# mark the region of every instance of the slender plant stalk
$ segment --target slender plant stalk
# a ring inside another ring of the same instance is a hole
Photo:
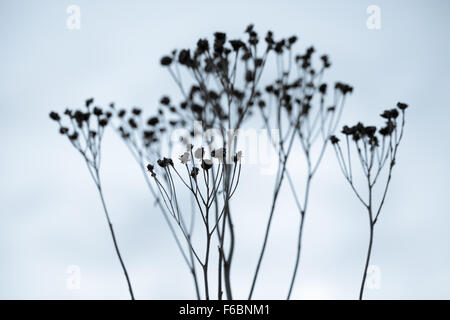
[[[372,249],[373,244],[374,232],[374,223],[370,222],[370,226],[369,243],[366,260],[364,270],[359,296],[359,300],[362,300],[366,281],[368,268],[369,266]]]
[[[199,301],[201,299],[197,275],[193,253],[189,249],[189,255],[186,254],[170,220],[167,212],[160,198],[153,188],[144,164],[144,155],[146,150],[138,143],[138,135],[125,130],[124,128],[126,124],[120,117],[118,117],[122,125],[118,129],[116,126],[115,131],[121,135],[124,142],[140,169],[144,177],[147,186],[150,191],[164,218],[183,258],[188,267],[193,279],[195,289],[196,297]],[[191,239],[191,238],[192,230],[186,234],[188,243]],[[143,122],[142,118],[139,118],[139,123]],[[190,228],[193,229],[193,223]],[[127,134],[128,135],[124,135],[125,131]],[[117,110],[113,109],[116,112],[117,114]]]
[[[222,193],[225,197],[224,202],[224,206],[226,205],[228,200],[232,197],[237,187],[241,170],[240,152],[233,157],[234,165],[233,173],[229,185],[222,186],[226,189],[218,192],[227,166],[219,161],[216,175],[212,169],[213,164],[207,164],[208,159],[203,158],[204,154],[203,148],[197,149],[194,156],[191,147],[189,152],[185,152],[180,159],[187,171],[187,182],[182,176],[176,168],[171,159],[164,158],[157,161],[159,167],[164,169],[164,178],[166,186],[162,185],[154,170],[154,166],[150,164],[147,167],[150,174],[154,179],[166,207],[171,216],[175,219],[189,246],[191,254],[195,257],[202,269],[205,300],[211,300],[211,292],[209,282],[209,276],[210,258],[212,239],[214,232],[220,233],[220,226],[226,210],[225,207],[221,210],[220,215],[216,207],[215,221],[212,225],[210,221],[211,206],[215,203],[217,207],[218,203],[214,201],[217,195]],[[182,184],[189,190],[195,201],[205,227],[206,241],[204,259],[200,258],[192,244],[190,237],[187,233],[183,217],[179,211],[176,187],[172,175],[172,170],[180,180]],[[196,158],[201,160],[201,173],[195,162]],[[199,187],[199,182],[204,182],[205,191],[203,193]],[[218,149],[216,158],[220,156],[220,152],[224,153],[224,149]],[[220,255],[224,258],[223,251],[219,247]],[[221,289],[218,293],[218,298],[221,298]],[[189,168],[188,161],[191,165],[191,169]],[[229,269],[223,269],[225,273]],[[221,237],[223,238],[223,229]]]
[[[227,257],[223,252],[223,257],[224,281],[226,294],[228,300],[233,300],[231,284],[231,265],[233,257],[235,243],[234,228],[231,218],[231,214],[229,206],[230,190],[231,171],[231,166],[226,165],[225,187],[225,191],[224,206],[225,214],[223,220],[223,226],[221,244],[221,248],[223,248],[224,242],[224,236],[226,233],[226,226],[228,226],[230,237],[230,245]],[[232,144],[235,146],[237,144]]]
[[[189,262],[181,244],[170,221],[167,213],[158,196],[151,185],[149,178],[147,173],[142,165],[140,165],[147,185],[160,209],[166,222],[168,225],[171,233],[176,242],[177,246],[179,249],[188,267],[193,279],[195,290],[197,300],[201,300],[201,296],[200,293],[198,280],[194,256],[192,250],[189,250]],[[187,236],[189,243],[191,240],[192,229]]]
[[[291,280],[287,297],[287,300],[289,300],[291,296],[293,289],[297,273],[300,260],[301,248],[302,239],[303,229],[305,219],[305,215],[304,212],[301,216],[300,220],[298,236],[297,245],[296,257],[295,262],[293,274]]]
[[[281,141],[279,145],[281,150],[280,163],[278,170],[274,191],[271,208],[268,221],[265,232],[262,249],[261,250],[255,272],[253,278],[249,294],[248,299],[251,300],[254,290],[259,272],[266,248],[273,218],[278,197],[285,175],[287,168],[287,161],[293,145],[294,139],[296,135],[296,131],[293,131],[288,141],[288,145],[286,150],[284,150],[284,145]],[[299,126],[301,114],[299,114],[295,122],[295,127]],[[277,118],[280,119],[280,117]]]
[[[305,219],[309,195],[310,185],[311,187],[312,176],[309,172],[307,180],[303,210],[301,211],[300,218],[298,233],[296,256],[295,260],[294,269],[291,280],[287,297],[287,300],[289,300],[291,296],[294,286],[298,270],[300,260],[303,232],[303,230]]]
[[[205,261],[203,265],[203,272],[205,291],[205,298],[206,300],[210,300],[209,290],[208,275],[209,257],[211,242],[211,233],[210,235],[208,224],[206,227],[206,246]]]
[[[224,273],[225,287],[227,295],[227,299],[229,300],[233,300],[231,285],[231,263],[233,256],[235,243],[234,242],[235,237],[234,236],[234,229],[233,224],[231,218],[231,214],[228,212],[224,218],[228,221],[228,225],[230,233],[230,240],[231,242],[229,250],[228,256],[224,261]]]
[[[335,136],[329,137],[333,145],[340,168],[344,176],[350,185],[353,191],[363,206],[367,209],[369,221],[369,241],[361,284],[359,292],[359,300],[363,299],[368,270],[373,246],[375,225],[383,208],[391,181],[393,169],[396,163],[396,158],[399,146],[402,139],[405,125],[405,111],[408,107],[407,104],[399,102],[396,109],[385,110],[381,115],[386,121],[386,126],[379,129],[374,126],[365,126],[361,122],[352,127],[344,126],[342,132],[346,136],[347,152],[347,159],[345,159],[343,151],[339,144],[340,140]],[[351,156],[350,151],[350,141],[349,136],[351,136],[360,162],[363,173],[367,181],[368,200],[365,201],[356,187],[353,180]],[[389,167],[386,181],[380,203],[374,205],[373,194],[375,185],[384,167],[389,159]],[[398,120],[399,115],[401,118],[400,129]]]
[[[93,175],[93,178],[95,183],[100,197],[109,228],[111,236],[113,241],[116,254],[120,262],[123,272],[125,276],[130,295],[131,300],[136,300],[135,299],[131,283],[126,267],[119,249],[115,234],[113,227],[106,205],[101,184],[100,179],[98,168],[94,168],[95,175],[95,179]],[[88,164],[89,171],[92,173],[91,169]]]
[[[105,128],[108,124],[111,117],[112,113],[97,106],[91,107],[94,102],[93,98],[85,100],[85,110],[78,109],[74,110],[66,109],[63,116],[67,119],[68,124],[72,127],[72,131],[63,123],[60,115],[56,112],[50,112],[49,117],[58,123],[60,134],[67,137],[72,146],[81,154],[86,164],[91,177],[97,188],[100,197],[111,236],[113,241],[116,254],[119,259],[122,269],[126,279],[131,299],[134,300],[134,295],[130,279],[126,267],[119,249],[116,237],[110,217],[107,208],[103,193],[99,171],[101,160],[101,143]]]
[[[259,272],[264,255],[266,248],[270,231],[272,221],[278,197],[284,177],[284,173],[286,169],[286,161],[284,161],[282,165],[281,174],[280,172],[279,178],[277,177],[278,182],[276,183],[270,212],[269,217],[266,228],[262,248],[258,260],[257,266],[254,274],[250,291],[248,299],[251,300],[254,290]]]

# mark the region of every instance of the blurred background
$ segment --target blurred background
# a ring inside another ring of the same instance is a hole
[[[450,45],[448,41],[450,1],[349,1],[250,0],[244,1],[158,1],[17,0],[0,2],[0,142],[0,299],[128,299],[128,293],[96,191],[80,155],[57,132],[56,126],[48,118],[48,111],[81,106],[86,98],[94,97],[101,106],[113,101],[120,107],[140,106],[148,112],[156,110],[160,96],[168,92],[175,100],[180,97],[170,76],[159,64],[160,57],[174,48],[192,47],[199,37],[209,37],[214,31],[225,31],[233,37],[240,36],[250,21],[262,35],[270,29],[278,36],[299,35],[298,51],[313,44],[318,52],[329,54],[333,65],[325,80],[347,82],[354,86],[354,92],[348,99],[341,124],[376,119],[380,112],[401,100],[410,104],[406,132],[383,213],[377,225],[371,263],[379,268],[380,287],[364,292],[367,299],[450,299],[450,214],[449,210],[450,170],[448,164],[450,141],[448,91]],[[191,278],[130,154],[117,136],[111,132],[105,136],[102,172],[105,195],[119,241],[138,299],[174,299],[195,298]],[[343,178],[330,147],[314,182],[304,234],[301,266],[293,299],[357,299],[368,242],[367,215]],[[249,167],[244,173],[233,206],[237,236],[237,245],[232,273],[234,296],[243,299],[247,297],[269,212],[274,176],[260,175],[257,167]],[[287,183],[282,193],[254,298],[283,299],[286,295],[295,252],[298,216]],[[73,31],[67,27],[67,7],[77,5],[81,12],[81,28]],[[370,4],[381,8],[381,29],[369,29],[366,24]],[[81,273],[80,289],[72,290],[66,286],[69,266],[78,266]],[[301,182],[302,164],[294,162],[290,170],[295,180]]]

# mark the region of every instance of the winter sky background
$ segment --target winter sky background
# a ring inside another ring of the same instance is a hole
[[[80,106],[86,98],[95,97],[97,103],[105,105],[112,101],[123,107],[139,106],[150,112],[155,109],[161,95],[168,93],[176,100],[177,90],[168,73],[159,64],[160,57],[172,49],[193,45],[199,37],[209,37],[214,31],[224,31],[235,37],[252,21],[261,35],[271,28],[278,36],[299,35],[298,50],[313,44],[318,52],[329,54],[333,65],[325,80],[351,83],[355,89],[347,101],[341,124],[376,119],[380,112],[401,100],[410,104],[405,135],[385,207],[376,229],[372,261],[381,271],[381,289],[366,291],[366,299],[450,299],[450,214],[449,205],[450,179],[449,158],[450,142],[449,69],[450,44],[448,40],[450,1],[324,1],[234,1],[114,1],[88,0],[34,1],[0,1],[0,144],[0,299],[128,299],[128,294],[95,188],[79,155],[57,132],[57,128],[48,118],[48,111]],[[153,204],[141,175],[123,143],[113,133],[106,134],[102,172],[105,192],[121,249],[139,299],[194,298],[192,282],[162,217]],[[340,173],[334,154],[329,149],[313,185],[303,243],[301,267],[293,298],[357,299],[368,240],[367,216]],[[246,298],[263,236],[263,229],[268,216],[274,176],[258,175],[258,168],[250,167],[243,175],[233,206],[238,237],[232,276],[236,298]],[[289,190],[284,188],[279,204],[268,248],[254,297],[280,299],[286,295],[296,242],[297,215]],[[381,30],[369,30],[366,26],[368,5],[378,5],[381,9]],[[69,30],[66,26],[68,5],[78,5],[81,10],[81,30]],[[81,271],[80,290],[67,290],[66,283],[69,265],[78,265]],[[301,182],[302,163],[293,161],[291,172]]]

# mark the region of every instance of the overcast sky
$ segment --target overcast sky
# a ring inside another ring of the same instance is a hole
[[[17,0],[0,2],[0,107],[0,142],[0,298],[127,299],[128,295],[95,188],[79,155],[58,133],[48,118],[49,110],[80,106],[88,96],[105,105],[114,100],[118,106],[140,106],[149,112],[155,109],[161,94],[170,93],[176,98],[176,87],[159,63],[160,57],[174,48],[192,46],[199,37],[207,37],[219,30],[238,37],[251,21],[262,34],[271,29],[278,35],[298,34],[300,49],[313,44],[317,51],[329,54],[333,65],[325,80],[341,80],[354,85],[354,93],[347,101],[342,123],[374,119],[383,110],[400,101],[409,103],[407,126],[386,204],[376,229],[372,261],[381,271],[381,289],[366,291],[366,297],[373,299],[450,299],[450,213],[448,201],[450,186],[449,152],[450,148],[448,91],[450,45],[448,39],[450,1],[292,1],[205,1],[108,1],[92,0],[28,1]],[[106,135],[102,171],[105,193],[119,240],[138,299],[194,298],[192,282],[161,215],[155,208],[141,175],[121,141],[112,133]],[[367,216],[340,173],[333,153],[329,150],[314,182],[304,236],[301,268],[293,298],[357,299],[368,240]],[[260,175],[257,166],[245,170],[233,206],[238,237],[232,274],[235,298],[246,298],[262,239],[263,229],[268,216],[274,176]],[[298,218],[289,190],[284,187],[254,298],[284,298],[293,261]],[[76,4],[81,10],[81,30],[70,30],[66,27],[67,7]],[[378,5],[381,10],[381,30],[369,30],[366,25],[368,5]],[[67,267],[80,266],[81,286],[79,290],[67,290]],[[294,161],[290,169],[296,181],[301,181],[302,165]]]

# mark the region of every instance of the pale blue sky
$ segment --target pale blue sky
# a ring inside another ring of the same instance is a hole
[[[286,1],[151,1],[123,0],[113,1],[88,0],[32,1],[10,0],[0,2],[0,140],[2,153],[0,159],[0,298],[128,298],[127,293],[93,184],[78,154],[56,132],[55,125],[48,120],[48,110],[79,106],[85,98],[93,96],[102,105],[114,101],[121,106],[141,106],[152,111],[163,92],[177,93],[169,75],[158,65],[159,58],[174,47],[190,46],[198,39],[218,30],[238,36],[250,21],[262,32],[271,29],[278,35],[298,34],[301,47],[313,44],[319,52],[329,53],[333,65],[327,80],[342,80],[355,86],[355,92],[348,100],[342,121],[368,120],[400,100],[410,104],[406,133],[383,216],[377,226],[372,262],[382,270],[381,290],[367,290],[366,297],[375,299],[450,298],[450,213],[448,201],[450,186],[449,152],[450,148],[448,95],[450,45],[448,41],[450,3],[446,1]],[[191,280],[160,215],[153,207],[143,180],[122,143],[111,133],[105,137],[103,173],[106,196],[138,298],[193,298]],[[352,299],[357,297],[368,238],[367,217],[341,175],[332,152],[328,152],[314,184],[304,241],[302,264],[294,298],[337,298]],[[238,194],[234,203],[238,240],[233,275],[236,298],[246,298],[267,215],[273,176],[259,176],[256,168],[250,168],[242,179],[241,189],[255,191]],[[282,196],[266,258],[254,298],[284,298],[294,253],[297,222],[293,203],[287,188]],[[66,28],[66,9],[71,3],[81,7],[81,31],[71,31]],[[79,265],[82,273],[81,290],[73,291],[65,289],[68,265]],[[381,7],[381,30],[368,30],[366,8],[373,3]],[[299,165],[291,167],[294,176],[303,170]]]

